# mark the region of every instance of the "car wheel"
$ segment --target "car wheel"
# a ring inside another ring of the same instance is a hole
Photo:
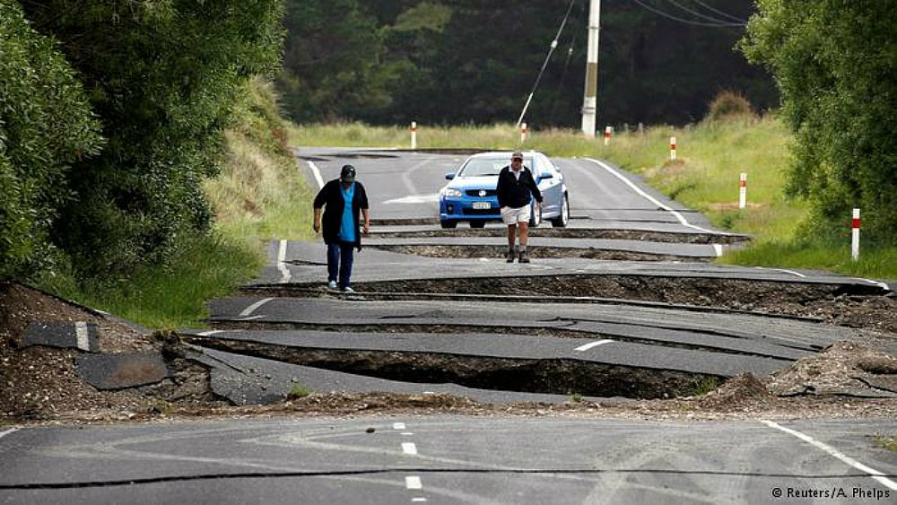
[[[484,227],[486,223],[485,221],[470,221],[470,228],[484,228]]]
[[[441,221],[440,223],[442,228],[445,229],[452,229],[456,228],[457,224],[457,221]]]
[[[528,225],[532,228],[536,228],[540,226],[542,222],[542,207],[540,206],[538,207],[538,211],[536,211],[536,206],[532,204],[531,209],[531,217]]]
[[[556,218],[552,220],[553,227],[561,228],[566,227],[569,221],[569,204],[568,197],[565,195],[563,199],[562,204],[560,215]]]

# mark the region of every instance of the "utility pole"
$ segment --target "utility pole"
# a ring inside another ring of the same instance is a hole
[[[586,78],[585,86],[584,101],[582,109],[582,132],[589,137],[594,137],[596,129],[597,105],[598,56],[599,50],[600,12],[600,0],[590,0]]]

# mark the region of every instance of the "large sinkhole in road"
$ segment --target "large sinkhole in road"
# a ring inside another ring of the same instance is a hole
[[[472,388],[506,391],[599,397],[621,397],[637,399],[653,399],[689,396],[709,391],[718,385],[723,378],[711,375],[593,363],[569,359],[508,359],[421,352],[354,350],[311,349],[242,341],[186,337],[189,342],[223,351],[274,360],[282,362],[396,381],[418,383],[452,383]]]

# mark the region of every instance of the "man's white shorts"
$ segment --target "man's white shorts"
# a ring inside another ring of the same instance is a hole
[[[501,213],[502,219],[505,225],[514,225],[520,222],[529,222],[531,215],[530,204],[519,208],[501,207]]]

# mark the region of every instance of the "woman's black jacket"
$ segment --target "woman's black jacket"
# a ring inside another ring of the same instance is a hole
[[[324,242],[328,244],[337,244],[341,242],[339,237],[344,207],[344,200],[341,190],[341,183],[339,179],[333,179],[324,185],[315,198],[313,205],[315,209],[324,208],[322,222]],[[365,188],[360,182],[355,181],[355,191],[352,203],[352,211],[354,219],[356,242],[352,245],[361,250],[360,210],[369,208]]]

